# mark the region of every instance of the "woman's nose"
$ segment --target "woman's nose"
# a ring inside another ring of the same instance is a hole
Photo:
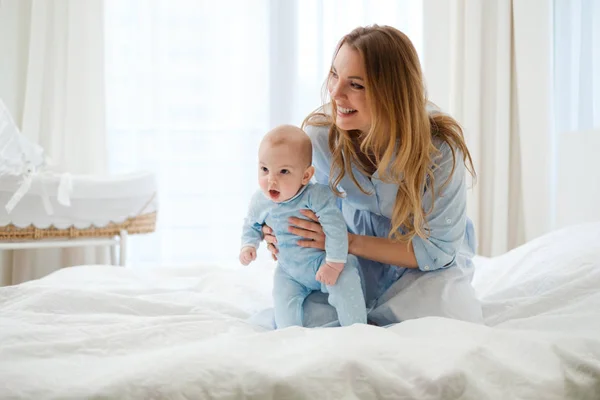
[[[331,82],[330,85],[330,95],[332,99],[335,99],[340,97],[343,95],[341,86],[339,82],[340,81],[336,82]]]

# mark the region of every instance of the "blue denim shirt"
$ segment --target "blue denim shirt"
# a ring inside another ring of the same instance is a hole
[[[456,155],[455,169],[449,181],[440,194],[440,189],[448,179],[453,167],[453,159],[452,152],[448,144],[440,140],[433,141],[442,154],[435,161],[438,166],[434,172],[436,197],[434,203],[431,190],[426,190],[422,198],[424,210],[431,210],[432,201],[435,208],[425,217],[430,233],[427,238],[414,237],[412,243],[418,266],[421,271],[432,271],[461,264],[470,264],[476,248],[473,226],[466,214],[466,171],[461,152],[455,149]],[[370,179],[354,167],[353,174],[359,183],[369,194],[363,193],[346,173],[337,188],[346,195],[338,201],[350,232],[357,234],[381,237],[388,237],[398,185],[383,182],[378,177],[377,171]],[[365,281],[368,299],[377,298],[394,282],[401,277],[405,270],[404,266],[391,266],[359,258]],[[312,140],[313,148],[313,164],[316,170],[315,179],[318,183],[328,184],[332,158],[328,145],[328,127],[307,126],[305,130]]]

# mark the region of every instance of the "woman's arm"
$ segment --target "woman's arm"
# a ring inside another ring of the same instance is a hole
[[[422,198],[424,209],[434,208],[427,215],[427,225],[429,236],[424,238],[415,235],[409,244],[396,242],[386,237],[375,237],[359,235],[349,235],[349,252],[354,255],[371,260],[401,267],[418,268],[423,271],[431,271],[452,266],[465,239],[474,254],[475,246],[473,234],[465,236],[467,229],[466,202],[466,173],[462,153],[456,150],[455,159],[448,144],[440,145],[441,157],[435,170],[435,190],[427,190]],[[297,227],[290,232],[309,240],[299,242],[300,246],[323,248],[325,236],[314,214],[302,213],[310,220],[293,219],[289,222]],[[433,196],[435,192],[436,197],[434,202]]]
[[[396,242],[390,239],[377,237],[349,234],[349,253],[359,257],[387,264],[410,268],[418,268],[417,261],[411,244]],[[325,248],[325,235],[319,223],[316,215],[309,210],[302,210],[301,213],[311,220],[306,220],[293,217],[289,219],[290,224],[289,231],[294,234],[305,239],[299,240],[298,244],[303,247],[309,247],[323,249]]]
[[[413,247],[411,242],[405,243],[394,241],[388,238],[375,237],[371,236],[357,235],[349,233],[349,253],[359,257],[386,264],[410,268],[418,268],[417,260],[414,253]]]

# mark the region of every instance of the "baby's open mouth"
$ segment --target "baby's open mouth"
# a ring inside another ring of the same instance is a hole
[[[273,198],[275,199],[279,197],[280,193],[279,191],[275,190],[269,190],[269,195],[270,195],[272,199]]]

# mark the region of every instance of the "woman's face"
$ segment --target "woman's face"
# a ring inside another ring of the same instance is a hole
[[[328,88],[332,101],[337,105],[337,114],[334,116],[336,125],[341,129],[346,130],[358,130],[365,132],[369,130],[371,123],[371,117],[369,105],[367,104],[366,91],[366,73],[363,61],[360,52],[344,43],[339,50],[333,62],[328,82]]]

